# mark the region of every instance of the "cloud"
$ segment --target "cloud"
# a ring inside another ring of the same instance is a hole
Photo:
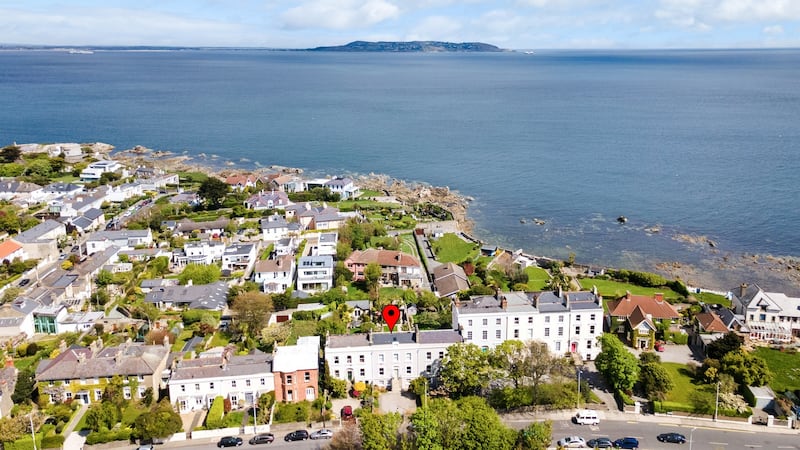
[[[780,25],[771,25],[763,28],[762,33],[769,35],[779,35],[784,33],[783,27]]]
[[[714,11],[716,17],[729,21],[783,20],[796,20],[800,19],[800,1],[794,0],[720,0]]]
[[[462,24],[458,20],[443,16],[430,16],[421,20],[417,25],[413,27],[406,39],[411,40],[463,40],[458,34],[462,28]]]
[[[316,28],[336,30],[343,30],[351,28],[362,28],[372,26],[397,17],[400,9],[394,4],[385,0],[313,0],[287,10],[281,16],[285,27],[292,29],[301,29]]]

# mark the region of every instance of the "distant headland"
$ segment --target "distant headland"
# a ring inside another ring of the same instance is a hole
[[[475,42],[456,43],[437,41],[412,41],[408,42],[388,41],[373,42],[363,41],[354,41],[345,45],[310,48],[309,51],[364,52],[501,52],[505,50],[490,44]]]

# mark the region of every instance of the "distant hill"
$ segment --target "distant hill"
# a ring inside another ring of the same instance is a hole
[[[493,45],[484,43],[476,42],[458,43],[435,41],[422,41],[400,42],[393,41],[379,42],[356,41],[340,46],[319,47],[308,49],[310,51],[362,52],[502,52],[503,50]]]

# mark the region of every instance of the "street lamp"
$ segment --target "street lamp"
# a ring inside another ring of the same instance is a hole
[[[693,427],[690,432],[689,446],[689,450],[692,450],[693,440],[693,433],[697,428],[698,427]]]
[[[720,382],[718,381],[716,385],[716,389],[715,408],[714,416],[713,420],[716,422],[718,418],[718,408],[719,398]]]
[[[578,410],[580,408],[581,392],[581,383],[582,367],[578,365],[577,372],[577,381],[578,379],[577,386],[577,391],[578,395],[577,402],[577,406]]]
[[[253,405],[254,425],[254,433],[258,433],[257,427],[258,425],[257,420],[257,416],[258,410],[257,412],[258,402],[258,396],[257,398],[255,391],[253,394]]]
[[[36,440],[34,427],[32,419],[33,412],[32,412],[27,416],[29,416],[29,420],[30,424],[31,432],[33,446],[33,450],[37,450],[36,444]]]

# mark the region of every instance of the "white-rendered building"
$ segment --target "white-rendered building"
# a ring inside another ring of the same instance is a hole
[[[89,164],[80,174],[81,181],[96,181],[100,179],[103,173],[110,173],[122,170],[123,166],[116,161],[110,160],[101,160]]]
[[[374,333],[328,336],[325,351],[325,358],[333,377],[354,382],[363,381],[386,387],[390,386],[393,380],[397,380],[403,388],[407,389],[412,380],[423,375],[431,375],[436,363],[443,358],[449,346],[463,341],[461,336],[456,330],[433,330],[427,331],[384,333]]]
[[[790,297],[783,293],[766,292],[756,284],[749,286],[744,284],[732,291],[734,312],[744,316],[750,339],[765,341],[775,340],[789,343],[794,337],[800,336],[800,298]]]
[[[269,293],[280,293],[284,292],[293,285],[296,267],[293,255],[286,254],[269,260],[260,260],[255,263],[254,274],[254,281],[262,286],[263,291]]]
[[[249,271],[255,263],[257,255],[257,248],[255,244],[243,243],[236,244],[233,244],[226,247],[222,256],[222,262],[221,266],[222,270],[239,271]]]
[[[235,348],[228,347],[209,350],[195,359],[183,359],[178,361],[178,366],[173,371],[168,384],[170,400],[173,404],[177,403],[179,414],[210,407],[214,399],[218,396],[229,399],[233,408],[238,408],[241,401],[249,406],[262,394],[275,390],[274,376],[272,372],[272,355],[257,351],[247,355],[234,355]]]
[[[209,265],[222,260],[226,247],[224,243],[217,241],[196,241],[185,243],[183,249],[177,249],[173,251],[173,262],[176,266],[181,267],[192,263],[196,264]]]
[[[297,289],[304,292],[313,293],[327,291],[333,287],[333,280],[334,266],[333,257],[329,255],[323,256],[306,256],[299,259],[297,270]]]
[[[264,219],[261,219],[260,223],[262,232],[262,239],[266,241],[274,242],[289,236],[289,224],[283,216],[276,214],[274,214]]]
[[[591,291],[569,292],[546,292],[501,292],[494,296],[477,296],[466,302],[455,301],[452,310],[454,328],[460,329],[465,343],[472,343],[487,349],[492,349],[506,340],[537,341],[546,343],[553,354],[576,353],[584,360],[594,360],[601,350],[598,339],[603,334],[603,316],[602,297]]]
[[[86,247],[87,255],[102,251],[112,246],[120,247],[122,249],[127,249],[139,246],[149,246],[153,244],[152,231],[148,228],[144,230],[111,230],[94,232],[89,235],[86,242]]]

